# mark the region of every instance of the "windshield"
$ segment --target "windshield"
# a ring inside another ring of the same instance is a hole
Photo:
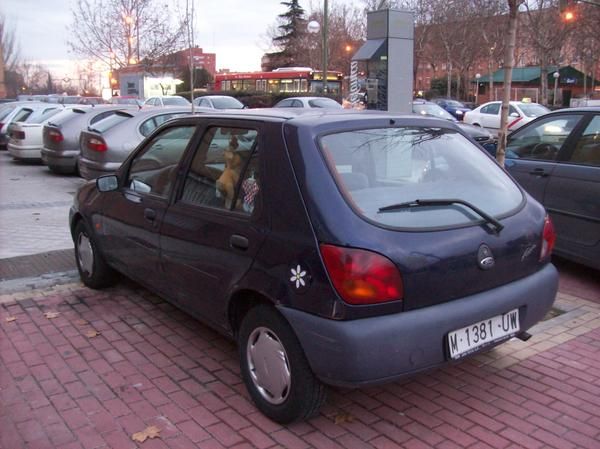
[[[327,98],[321,98],[319,99],[314,99],[308,100],[308,102],[309,106],[315,108],[338,109],[342,109],[342,106],[334,100]]]
[[[31,123],[41,123],[47,120],[62,111],[64,110],[60,108],[56,108],[54,109],[49,109],[47,110],[42,114],[36,118],[31,120]]]
[[[238,100],[232,97],[231,98],[225,97],[212,97],[212,101],[214,108],[219,109],[243,109],[245,105]]]
[[[413,103],[413,112],[421,115],[430,116],[452,121],[456,121],[456,119],[449,113],[437,104],[421,103]]]
[[[177,97],[173,96],[175,97],[164,97],[162,98],[164,106],[165,105],[170,105],[168,106],[175,105],[188,105],[190,104],[188,100],[182,97]]]
[[[455,203],[448,205],[428,205],[416,208],[405,208],[384,212],[380,210],[392,205],[419,200],[459,199],[493,217],[498,217],[511,212],[520,206],[523,198],[520,190],[498,165],[464,137],[455,131],[440,128],[404,127],[360,130],[327,135],[320,139],[321,148],[340,190],[358,213],[367,219],[386,226],[409,229],[437,228],[458,226],[481,222],[481,215],[463,204]]]
[[[446,100],[446,105],[449,106],[463,108],[465,107],[464,104],[461,103],[455,100]]]
[[[518,106],[527,117],[537,117],[543,115],[551,111],[549,109],[539,104],[535,103],[522,103]]]
[[[14,110],[15,106],[6,106],[8,107],[1,108],[0,111],[0,120],[4,119],[6,117]]]

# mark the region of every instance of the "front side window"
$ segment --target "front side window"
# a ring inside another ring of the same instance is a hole
[[[154,138],[133,160],[130,166],[129,173],[126,184],[130,189],[142,193],[149,193],[167,198],[175,180],[177,167],[190,140],[195,130],[195,126],[190,125],[168,128]]]
[[[519,207],[523,199],[521,191],[496,163],[458,132],[449,129],[422,127],[403,127],[359,130],[326,135],[320,139],[320,146],[339,189],[357,213],[376,223],[397,228],[420,229],[467,225],[481,220],[481,216],[471,207],[456,203],[419,206],[416,201],[460,199],[492,216],[498,217],[509,213]]]
[[[555,160],[566,139],[582,117],[579,113],[571,115],[563,115],[541,119],[536,123],[517,132],[508,140],[506,154],[506,158],[518,159]]]
[[[258,134],[256,130],[249,129],[222,127],[212,127],[207,130],[193,159],[186,177],[182,194],[181,201],[189,204],[243,212],[248,214],[252,213],[257,202],[257,196],[259,189],[259,175],[257,142]]]
[[[577,143],[574,151],[571,157],[570,161],[578,164],[589,165],[600,167],[600,115],[596,115],[588,125]]]

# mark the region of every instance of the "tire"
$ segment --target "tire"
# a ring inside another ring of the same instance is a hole
[[[309,418],[317,413],[326,396],[325,387],[312,372],[299,341],[288,323],[272,306],[258,305],[250,310],[242,321],[239,334],[239,346],[242,376],[249,393],[258,409],[265,415],[274,421],[283,424]],[[261,360],[261,365],[270,368],[266,373],[257,366],[257,359]]]
[[[75,257],[80,277],[85,286],[95,289],[98,289],[114,285],[117,279],[116,272],[110,268],[99,251],[95,241],[85,222],[81,220],[76,224],[74,235]]]

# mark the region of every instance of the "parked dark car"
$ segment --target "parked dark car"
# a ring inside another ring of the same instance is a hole
[[[143,142],[114,175],[104,176],[79,188],[69,215],[80,277],[87,287],[98,288],[112,284],[116,270],[138,281],[239,343],[241,374],[255,405],[266,415],[281,424],[316,414],[325,396],[324,384],[360,386],[386,382],[455,361],[514,337],[527,338],[527,330],[548,312],[557,291],[557,271],[549,262],[554,239],[553,227],[542,206],[527,194],[492,159],[449,121],[381,113],[303,111],[271,109],[225,114],[217,112],[169,120]]]
[[[467,106],[458,100],[446,98],[436,98],[431,101],[435,103],[441,107],[457,119],[457,120],[462,121],[465,113],[472,109]]]
[[[118,111],[114,114],[99,121],[80,133],[80,142],[81,156],[78,161],[79,172],[82,177],[89,180],[104,175],[115,172],[127,157],[145,137],[149,136],[156,128],[166,121],[179,116],[190,114],[190,107],[165,106],[161,108],[152,108],[140,110],[130,110]],[[199,113],[207,110],[202,108],[195,108],[195,112]]]
[[[413,113],[429,117],[433,117],[447,120],[454,123],[458,126],[468,135],[476,141],[489,152],[492,154],[496,147],[496,141],[490,132],[483,128],[475,126],[459,121],[439,105],[425,100],[415,99],[413,102]]]
[[[41,152],[42,160],[52,172],[63,174],[72,174],[77,173],[80,152],[79,139],[81,131],[101,120],[116,113],[116,111],[129,108],[138,109],[134,106],[120,105],[107,105],[89,106],[83,105],[79,107],[68,108],[54,116],[43,128],[43,147]]]
[[[557,231],[556,254],[566,258],[600,270],[600,107],[566,109],[551,112],[531,122],[508,136],[505,167],[530,194],[544,205],[552,218]]]

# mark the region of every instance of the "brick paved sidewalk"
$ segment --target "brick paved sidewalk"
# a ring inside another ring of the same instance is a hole
[[[600,448],[600,304],[560,294],[558,305],[568,313],[540,324],[536,335],[526,343],[515,340],[490,352],[448,368],[380,387],[354,391],[332,390],[320,416],[307,422],[282,427],[264,418],[250,403],[240,378],[235,346],[208,328],[132,283],[123,282],[118,287],[98,293],[75,284],[0,296],[0,448],[7,449],[59,448],[64,449],[87,448],[298,448],[476,448]],[[132,440],[132,435],[151,426],[159,430],[158,437],[139,443]]]

